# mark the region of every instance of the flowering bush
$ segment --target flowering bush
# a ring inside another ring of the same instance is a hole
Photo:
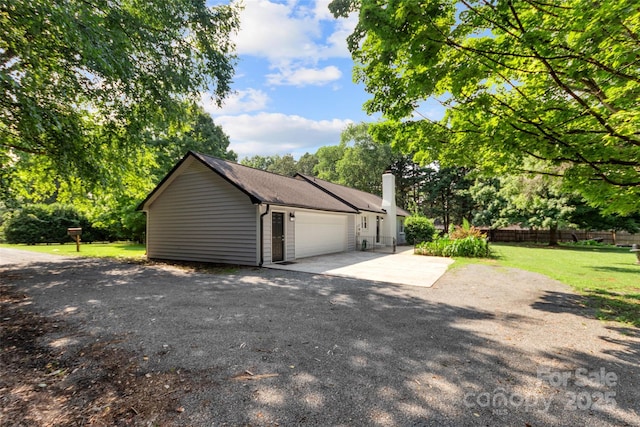
[[[462,226],[454,226],[453,230],[449,232],[449,237],[454,240],[458,239],[462,239],[468,237],[472,237],[484,239],[486,238],[486,234],[482,233],[480,229],[470,225],[468,221],[465,219]]]

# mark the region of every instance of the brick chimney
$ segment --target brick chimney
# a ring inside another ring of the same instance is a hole
[[[383,236],[397,238],[397,229],[396,208],[395,195],[396,191],[395,186],[395,177],[391,172],[387,171],[382,175],[382,209],[386,211],[387,215],[382,228],[383,232],[382,231]],[[391,244],[391,241],[384,243]]]

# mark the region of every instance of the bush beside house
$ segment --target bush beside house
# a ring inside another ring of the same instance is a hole
[[[405,239],[408,244],[412,245],[416,245],[423,242],[431,242],[433,239],[436,232],[435,226],[429,218],[421,215],[413,215],[406,218],[404,222]]]

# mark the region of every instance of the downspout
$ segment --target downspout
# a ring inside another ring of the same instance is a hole
[[[270,209],[270,205],[268,203],[266,206],[266,211],[260,215],[260,258],[259,267],[263,267],[262,266],[264,262],[264,231],[263,233],[264,225],[263,218],[268,214]]]

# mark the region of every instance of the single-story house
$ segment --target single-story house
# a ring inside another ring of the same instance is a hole
[[[390,172],[383,175],[383,198],[375,195],[304,175],[288,177],[189,151],[138,207],[147,214],[147,254],[149,258],[262,266],[266,264],[289,261],[310,256],[371,248],[376,245],[390,245],[404,242],[403,218],[410,214],[395,206],[395,178]]]

